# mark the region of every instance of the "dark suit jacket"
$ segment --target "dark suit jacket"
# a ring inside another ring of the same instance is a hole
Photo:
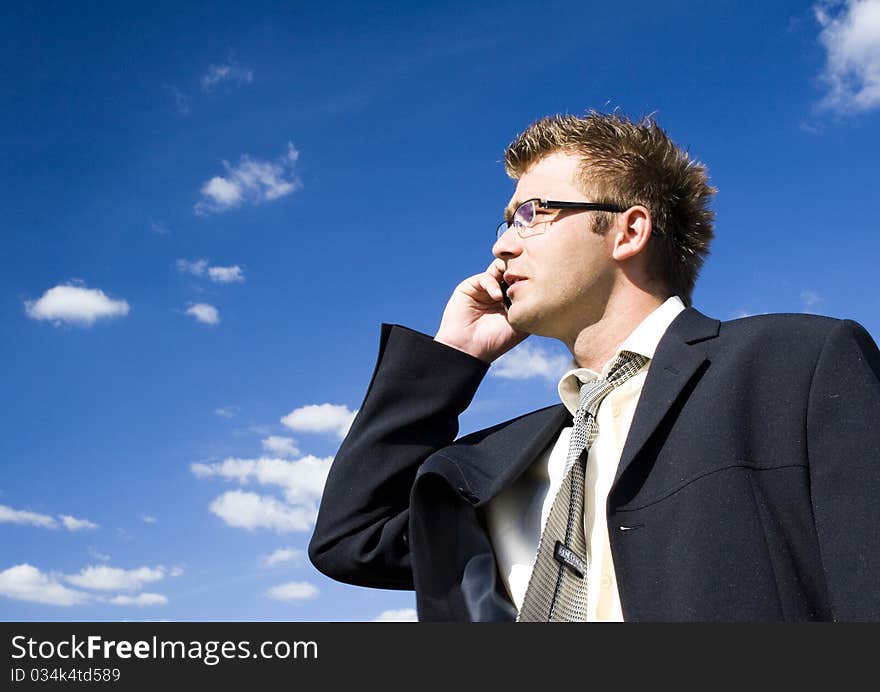
[[[649,370],[606,507],[610,542],[625,620],[880,620],[880,353],[868,333],[855,322],[805,315],[761,316],[721,323],[689,308],[677,316],[659,344]],[[521,474],[572,419],[563,405],[548,407],[456,440],[458,416],[469,404],[488,367],[481,361],[403,327],[383,325],[379,358],[366,398],[331,467],[309,552],[313,565],[336,580],[371,587],[416,590],[420,620],[510,620],[516,613],[499,578],[492,546],[481,518],[481,507]]]

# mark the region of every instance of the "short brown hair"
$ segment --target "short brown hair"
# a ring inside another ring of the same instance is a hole
[[[548,155],[560,151],[579,154],[583,157],[579,183],[586,194],[598,195],[596,200],[625,207],[640,204],[648,208],[655,229],[649,243],[649,273],[689,306],[697,276],[706,256],[713,236],[714,213],[708,206],[711,196],[718,190],[708,184],[708,169],[678,147],[650,116],[637,123],[618,113],[606,114],[590,110],[585,116],[559,115],[545,117],[532,124],[511,143],[505,153],[505,168],[511,178],[518,179],[533,165]],[[599,212],[594,230],[603,235],[615,218],[610,213]]]

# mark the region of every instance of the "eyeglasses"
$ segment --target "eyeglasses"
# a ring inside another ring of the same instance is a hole
[[[591,211],[602,211],[618,213],[625,211],[625,209],[615,205],[603,203],[559,201],[534,198],[524,202],[517,207],[510,219],[502,222],[496,227],[496,238],[500,238],[511,226],[521,238],[544,233],[546,229],[542,225],[555,219],[556,215],[544,220],[538,220],[538,209],[544,209]]]

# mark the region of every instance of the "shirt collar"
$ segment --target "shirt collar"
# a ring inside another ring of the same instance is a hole
[[[561,401],[574,416],[579,404],[581,384],[595,380],[606,375],[612,364],[621,351],[631,351],[652,359],[658,344],[671,323],[679,313],[685,309],[683,302],[678,296],[672,296],[648,315],[643,320],[617,348],[614,355],[604,365],[601,374],[587,368],[574,368],[565,373],[559,381],[558,390]]]

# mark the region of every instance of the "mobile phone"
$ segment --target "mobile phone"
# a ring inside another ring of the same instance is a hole
[[[511,305],[511,301],[507,295],[508,286],[502,278],[499,282],[503,295],[503,301],[506,308],[509,308]]]

